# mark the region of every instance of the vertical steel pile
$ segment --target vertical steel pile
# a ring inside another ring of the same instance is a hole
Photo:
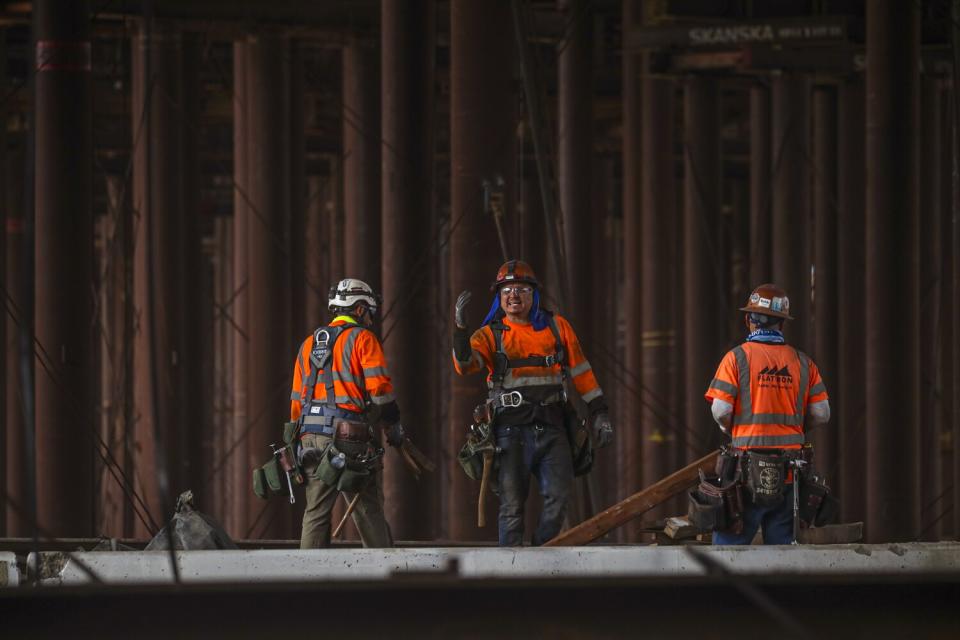
[[[481,182],[499,175],[505,178],[505,208],[512,211],[514,154],[515,103],[513,74],[515,49],[509,1],[455,0],[451,4],[451,186],[450,299],[454,301],[461,290],[470,289],[475,297],[469,318],[473,329],[478,326],[489,300],[488,288],[499,262],[490,248],[499,246],[493,222],[484,215],[481,199]],[[476,528],[476,487],[455,465],[456,453],[464,438],[474,407],[485,395],[485,386],[480,376],[465,377],[453,376],[448,428],[442,459],[446,461],[444,482],[447,537],[458,539],[491,538],[495,533],[491,526],[484,532]]]
[[[383,325],[386,353],[405,426],[430,457],[437,460],[436,431],[433,421],[437,402],[433,368],[423,366],[424,336],[434,336],[440,331],[431,319],[436,284],[426,259],[432,251],[435,235],[432,223],[432,136],[434,28],[434,0],[386,0],[381,4],[382,134],[382,277],[385,315]],[[396,452],[390,452],[385,461],[384,488],[387,516],[396,539],[428,539],[436,537],[438,479],[428,476],[417,483]]]
[[[684,403],[683,421],[686,428],[674,433],[674,437],[681,439],[680,459],[686,461],[701,454],[706,448],[705,443],[716,433],[702,395],[709,383],[723,350],[729,305],[727,300],[722,256],[720,215],[721,203],[720,91],[717,79],[701,76],[690,76],[685,79],[684,104],[684,145],[683,274],[683,337],[684,377],[681,391]]]
[[[643,57],[624,48],[622,64],[623,132],[622,148],[623,176],[623,258],[624,262],[623,315],[630,329],[626,330],[625,351],[625,371],[637,374],[641,371],[642,355],[640,336],[635,324],[641,313],[641,243],[642,145],[641,106]],[[629,495],[642,485],[641,470],[643,441],[639,428],[624,428],[617,435],[615,443],[618,453],[620,479],[616,492],[618,499]],[[629,397],[623,404],[626,408],[625,414],[634,422],[641,415],[642,397],[635,378],[628,381],[620,380],[619,391]],[[623,4],[623,30],[641,23],[642,4],[637,0],[626,0]],[[616,532],[620,542],[632,541],[637,526],[629,524]],[[627,386],[636,390],[627,394]]]
[[[136,232],[134,251],[134,293],[136,321],[134,343],[135,463],[138,493],[142,496],[154,521],[161,522],[166,518],[163,500],[173,500],[180,485],[182,454],[180,448],[181,341],[183,329],[179,315],[182,307],[183,283],[179,265],[182,259],[184,204],[182,174],[183,133],[178,109],[182,99],[182,46],[179,28],[159,20],[140,22],[132,46],[133,104],[131,126],[138,143],[134,149],[133,200]],[[135,531],[138,536],[152,535],[139,520]]]
[[[293,362],[289,341],[290,284],[289,279],[290,241],[289,237],[290,203],[289,180],[290,157],[289,100],[289,40],[284,36],[272,32],[249,37],[247,44],[248,83],[246,123],[249,197],[247,208],[248,304],[247,316],[250,335],[247,356],[248,376],[249,447],[244,476],[249,479],[249,469],[262,463],[269,454],[268,444],[279,441],[282,423],[289,411],[290,385]],[[291,535],[288,505],[280,500],[271,500],[264,506],[258,503],[248,514],[248,530],[257,537],[278,538]],[[247,482],[243,482],[248,501],[254,499]]]
[[[589,346],[595,343],[594,319],[597,314],[591,303],[593,262],[591,238],[600,231],[597,215],[592,210],[591,190],[593,155],[592,17],[593,13],[587,0],[560,0],[560,9],[568,27],[558,57],[559,76],[558,91],[558,182],[564,233],[564,248],[572,295],[563,312],[571,321],[589,357]]]
[[[376,47],[352,38],[343,50],[343,129],[344,241],[344,274],[335,277],[360,278],[379,291],[381,274],[380,261],[380,173],[380,122],[378,57]]]
[[[837,227],[837,297],[843,306],[837,309],[838,350],[836,375],[838,382],[833,389],[828,388],[836,418],[826,428],[836,428],[839,441],[836,471],[825,469],[841,498],[841,517],[843,521],[862,521],[866,516],[865,468],[864,441],[866,433],[866,409],[865,376],[866,346],[864,330],[866,321],[865,259],[865,106],[864,79],[862,75],[855,75],[845,79],[840,86],[838,110]],[[831,373],[824,369],[824,375]]]
[[[770,92],[767,86],[758,84],[750,88],[750,239],[749,272],[750,288],[772,280],[773,272],[771,258],[772,235],[771,228],[772,211],[771,172],[773,168],[771,149],[771,135]],[[794,294],[788,291],[788,296]]]
[[[919,390],[918,439],[914,465],[920,494],[920,533],[923,540],[940,540],[942,519],[937,519],[942,508],[940,501],[942,486],[940,445],[941,429],[941,392],[939,388],[940,327],[941,275],[941,157],[938,150],[943,137],[941,131],[941,98],[938,78],[924,75],[920,83],[920,120],[919,135],[914,139],[918,149],[919,173],[918,249],[919,277],[916,285],[919,301],[919,365],[918,374]]]
[[[810,348],[809,331],[812,321],[810,310],[810,259],[809,244],[811,221],[809,215],[809,94],[808,80],[803,74],[784,74],[773,78],[772,105],[772,200],[771,253],[772,281],[786,290],[790,300],[790,313],[796,319],[787,326],[787,339],[792,345],[805,350]]]
[[[642,461],[639,481],[632,487],[646,487],[666,476],[677,467],[677,431],[683,427],[673,414],[672,381],[677,362],[675,321],[672,302],[677,299],[672,285],[671,268],[675,263],[676,169],[674,159],[675,88],[673,80],[645,75],[642,80],[641,99],[641,154],[640,289],[641,301],[639,328],[628,332],[636,335],[628,349],[632,352],[639,347],[639,367],[631,370],[639,373],[640,386],[646,400],[634,415],[640,418],[642,445]],[[661,507],[653,511],[655,518],[668,515]]]
[[[919,498],[915,474],[910,471],[917,445],[918,358],[917,229],[917,113],[919,82],[919,8],[911,3],[873,3],[867,5],[866,148],[866,369],[867,541],[911,540],[918,534]]]
[[[55,536],[92,534],[92,431],[94,427],[93,354],[93,308],[92,133],[91,68],[88,3],[42,0],[33,3],[36,55],[35,78],[35,272],[36,276],[35,305],[36,340],[43,348],[36,361],[36,469],[38,526]]]
[[[837,201],[837,94],[834,86],[814,86],[812,101],[813,129],[812,145],[813,171],[813,199],[814,235],[813,242],[814,284],[813,317],[814,339],[809,353],[820,368],[823,378],[831,397],[838,396],[835,383],[838,378],[837,356],[839,311],[837,291],[838,280],[837,261],[838,238]],[[834,419],[830,423],[813,432],[808,439],[815,444],[817,464],[832,479],[836,474],[839,436],[837,426],[838,422]]]

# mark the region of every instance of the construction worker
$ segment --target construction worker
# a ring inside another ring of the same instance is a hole
[[[531,473],[536,477],[543,504],[539,522],[531,540],[534,545],[541,545],[559,533],[566,513],[574,475],[573,461],[565,423],[566,396],[562,380],[566,376],[589,407],[595,444],[601,448],[612,442],[613,430],[605,400],[575,333],[566,319],[541,308],[539,284],[532,268],[523,261],[511,260],[501,266],[491,287],[494,294],[491,306],[480,328],[469,336],[465,316],[465,308],[471,297],[470,291],[462,291],[456,303],[453,360],[457,374],[466,375],[486,369],[498,457],[496,478],[500,503],[498,532],[500,546],[518,546],[522,544],[524,507]]]
[[[400,446],[405,436],[380,340],[370,329],[380,299],[364,281],[345,278],[330,290],[328,308],[334,317],[328,325],[319,328],[302,343],[294,368],[291,401],[291,422],[300,421],[300,460],[306,480],[306,508],[302,524],[301,549],[329,547],[332,509],[340,492],[350,501],[359,494],[352,516],[365,547],[391,547],[393,543],[389,526],[384,517],[379,426],[391,446]]]
[[[740,533],[714,532],[713,544],[749,544],[761,526],[764,544],[788,544],[794,541],[792,472],[787,468],[750,469],[752,461],[780,455],[787,459],[798,454],[805,442],[805,421],[812,427],[826,423],[830,416],[828,396],[817,365],[805,354],[787,344],[783,334],[784,321],[794,319],[789,315],[790,303],[785,291],[773,284],[762,284],[752,292],[745,307],[741,308],[749,332],[745,342],[728,352],[722,360],[705,394],[715,420],[723,432],[732,436],[732,449],[745,464],[738,467],[746,474],[756,471],[761,489],[744,492],[743,528]],[[759,493],[768,488],[772,491],[782,479],[782,494],[761,502]]]

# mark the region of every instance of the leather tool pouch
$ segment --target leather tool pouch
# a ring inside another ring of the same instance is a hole
[[[804,473],[801,478],[799,501],[799,517],[803,526],[808,527],[814,526],[819,527],[833,522],[836,517],[839,507],[839,500],[834,496],[823,478],[813,473]]]
[[[717,459],[715,468],[715,472],[718,478],[724,483],[731,482],[736,475],[739,467],[740,458],[727,446],[723,446]]]
[[[719,478],[707,478],[701,473],[701,480],[698,486],[688,493],[688,519],[699,530],[703,532],[717,531],[721,532],[740,533],[743,527],[743,508],[740,479],[738,473],[730,483],[722,483]]]
[[[589,473],[592,469],[594,458],[593,444],[585,421],[580,418],[574,406],[567,402],[564,406],[564,424],[570,446],[574,472],[574,476],[578,477]]]
[[[467,476],[473,480],[480,480],[482,475],[483,465],[482,455],[471,447],[469,441],[460,448],[457,456],[457,460]]]
[[[766,454],[751,450],[747,455],[747,484],[754,504],[759,507],[767,507],[779,504],[783,500],[786,471],[786,458],[779,454]]]

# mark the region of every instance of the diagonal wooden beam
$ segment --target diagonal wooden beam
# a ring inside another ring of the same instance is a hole
[[[543,546],[575,546],[587,544],[601,537],[610,531],[630,521],[659,504],[687,489],[698,481],[700,469],[712,474],[719,451],[714,451],[700,459],[666,477],[647,488],[610,507],[593,517],[563,532],[548,542]]]

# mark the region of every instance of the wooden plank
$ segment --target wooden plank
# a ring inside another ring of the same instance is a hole
[[[681,469],[643,490],[610,507],[593,517],[563,532],[548,542],[543,546],[574,546],[586,544],[601,537],[610,531],[632,520],[661,503],[694,485],[698,480],[701,467],[706,473],[712,473],[719,453],[717,449],[693,463]]]
[[[699,532],[684,515],[667,518],[663,532],[667,536],[676,540],[696,537]]]
[[[799,542],[803,544],[846,544],[860,541],[862,539],[863,527],[863,522],[854,522],[852,523],[843,523],[827,525],[822,527],[808,528],[801,529]]]

